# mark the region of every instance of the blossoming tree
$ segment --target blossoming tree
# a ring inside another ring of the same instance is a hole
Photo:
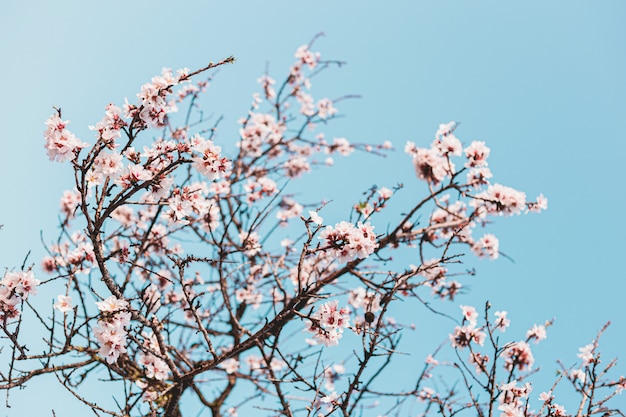
[[[449,342],[427,358],[411,358],[421,364],[406,387],[389,383],[389,365],[399,358],[401,336],[406,328],[391,317],[397,302],[429,305],[429,297],[453,301],[463,286],[459,256],[465,252],[494,260],[500,255],[497,237],[481,230],[495,219],[547,209],[547,200],[541,195],[531,202],[524,193],[493,181],[488,165],[490,150],[483,141],[463,142],[456,136],[456,122],[440,125],[429,148],[410,142],[404,148],[419,180],[427,185],[427,191],[399,216],[386,213],[402,186],[373,187],[334,225],[323,220],[328,207],[324,201],[306,201],[292,191],[299,178],[358,151],[380,154],[392,151],[392,144],[353,143],[344,138],[327,139],[320,129],[338,116],[337,100],[311,96],[311,78],[340,62],[325,61],[306,44],[297,50],[294,63],[281,83],[264,74],[247,115],[240,119],[237,145],[230,154],[217,136],[218,122],[204,119],[197,105],[214,69],[235,61],[231,57],[196,71],[166,70],[141,87],[136,102],[106,105],[104,117],[92,127],[94,138],[84,141],[72,134],[59,108],[46,120],[45,147],[50,160],[67,164],[74,173],[74,186],[62,195],[60,234],[41,264],[48,278],[36,278],[32,266],[6,271],[0,283],[0,324],[5,346],[0,385],[7,392],[42,374],[54,374],[66,389],[99,416],[182,416],[182,400],[191,398],[210,415],[418,415],[541,416],[623,414],[611,405],[611,398],[626,387],[626,379],[609,377],[615,362],[601,362],[597,338],[579,351],[580,364],[570,368],[563,366],[556,383],[569,384],[580,400],[566,407],[555,399],[552,386],[532,395],[527,378],[535,370],[531,344],[546,338],[546,325],[534,325],[523,340],[505,340],[503,333],[510,323],[506,312],[462,306],[456,325],[451,321]],[[114,407],[93,401],[80,385],[91,379],[117,381]],[[47,311],[35,308],[30,299],[44,283],[59,290],[55,305]],[[44,350],[36,354],[23,341],[24,328],[39,325],[46,341]],[[433,381],[437,371],[461,383],[438,389]],[[415,265],[404,265],[392,257],[401,252],[412,254]]]

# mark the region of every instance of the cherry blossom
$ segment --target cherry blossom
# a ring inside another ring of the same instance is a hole
[[[46,141],[45,148],[51,161],[62,162],[73,159],[80,150],[90,145],[82,141],[76,137],[66,127],[70,121],[62,121],[60,115],[59,111],[48,118],[45,123],[47,128],[44,133],[44,137]]]
[[[465,155],[468,160],[465,165],[466,167],[471,168],[482,168],[486,167],[487,163],[487,159],[490,153],[490,149],[485,145],[485,142],[481,141],[472,141],[472,143],[466,148],[464,150]]]
[[[505,331],[510,325],[510,321],[507,317],[508,312],[504,311],[497,311],[494,313],[497,318],[494,323],[495,327],[499,329],[501,332],[505,332]]]
[[[114,141],[122,136],[121,129],[127,125],[123,118],[123,114],[122,109],[111,103],[106,106],[104,118],[94,126],[89,126],[90,130],[98,131],[98,137],[110,146]]]
[[[456,326],[454,332],[455,333],[450,334],[449,337],[453,348],[463,348],[468,347],[471,343],[475,343],[482,346],[486,337],[485,333],[479,329],[477,329],[472,325],[470,324],[465,326]]]
[[[314,334],[314,340],[322,342],[326,346],[332,346],[337,345],[342,336],[343,329],[349,327],[349,310],[346,308],[338,308],[338,300],[333,300],[325,303],[312,315],[305,330]]]
[[[539,325],[535,324],[532,328],[527,331],[526,336],[527,340],[534,340],[536,344],[537,343],[542,340],[546,339],[547,337],[546,327],[543,325]]]
[[[57,298],[58,301],[53,305],[54,308],[64,313],[72,310],[73,308],[72,300],[71,296],[59,294]]]
[[[76,209],[82,200],[81,195],[77,190],[66,190],[63,194],[60,203],[61,212],[65,214],[69,218],[73,218]]]
[[[463,312],[463,316],[464,320],[468,321],[471,326],[475,327],[477,324],[478,313],[475,308],[476,307],[471,306],[467,306],[461,305],[460,308],[461,308]]]
[[[527,342],[522,341],[511,344],[504,352],[505,362],[505,367],[509,372],[516,366],[520,371],[529,370],[534,363],[534,357]]]
[[[232,165],[231,161],[221,155],[221,147],[216,145],[211,141],[197,136],[193,139],[195,143],[194,147],[195,151],[199,152],[200,156],[193,157],[194,167],[197,171],[204,175],[210,180],[215,180],[227,176],[231,169]]]
[[[317,211],[308,211],[309,216],[312,222],[316,224],[317,226],[321,226],[322,225],[324,221],[322,217],[320,216],[319,215]]]
[[[499,249],[499,240],[492,234],[486,234],[476,241],[474,243],[471,248],[475,255],[479,257],[487,257],[490,259],[494,260],[498,258],[499,254],[498,247]]]
[[[339,262],[348,262],[357,258],[364,259],[373,253],[378,246],[372,226],[368,223],[364,224],[359,222],[357,226],[347,222],[343,221],[333,226],[327,226],[320,234],[319,238],[325,240],[334,256],[337,257]]]
[[[153,352],[161,354],[160,348],[154,334],[148,335],[144,334],[144,346],[146,350],[141,352],[139,359],[139,364],[145,368],[146,373],[146,377],[158,380],[165,380],[169,374],[169,369],[165,361],[156,356]]]
[[[582,358],[582,366],[586,366],[593,362],[595,357],[594,352],[594,348],[595,348],[593,344],[588,344],[583,347],[579,348],[579,352],[577,355],[581,360]]]

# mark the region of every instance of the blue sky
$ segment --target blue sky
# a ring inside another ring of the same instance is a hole
[[[34,263],[43,255],[40,232],[48,242],[56,237],[57,207],[62,191],[71,186],[71,173],[67,166],[49,162],[43,148],[43,122],[59,105],[73,132],[88,142],[92,134],[86,127],[100,120],[105,104],[134,97],[140,86],[164,67],[194,69],[233,54],[238,62],[222,70],[211,87],[211,111],[225,116],[218,141],[235,141],[237,118],[246,113],[257,80],[267,66],[278,79],[291,63],[295,49],[321,31],[327,35],[315,43],[323,57],[344,60],[348,65],[325,74],[313,85],[315,97],[360,94],[363,98],[339,103],[343,117],[330,127],[334,135],[365,142],[391,140],[399,151],[385,160],[366,156],[339,162],[331,173],[341,185],[326,197],[337,197],[334,206],[340,211],[368,186],[405,183],[405,193],[426,191],[413,174],[410,160],[401,151],[407,139],[428,147],[440,122],[461,121],[457,136],[465,142],[483,139],[491,149],[490,168],[499,182],[526,191],[530,198],[542,193],[549,198],[549,210],[543,214],[503,220],[490,229],[500,237],[501,249],[516,261],[474,262],[479,274],[470,282],[471,292],[448,308],[455,313],[460,303],[481,306],[488,298],[496,309],[506,309],[520,336],[533,324],[557,317],[546,341],[535,350],[535,357],[552,376],[557,357],[573,364],[578,348],[590,342],[595,333],[609,318],[613,324],[604,337],[605,358],[624,353],[626,322],[622,307],[626,285],[622,262],[626,254],[622,214],[625,210],[623,158],[626,148],[622,125],[626,112],[626,52],[624,48],[626,5],[623,1],[398,1],[392,2],[186,1],[184,7],[161,1],[60,2],[8,2],[0,15],[3,99],[0,104],[4,151],[0,153],[0,189],[4,197],[0,206],[0,268],[19,266],[28,250]],[[49,408],[57,408],[57,416],[71,416],[76,405],[62,390],[34,383],[26,390],[12,393],[12,410],[0,409],[1,416],[50,415]],[[314,193],[326,193],[329,176],[310,183]],[[415,311],[416,323],[426,312]]]

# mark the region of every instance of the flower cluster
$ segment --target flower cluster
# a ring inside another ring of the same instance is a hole
[[[561,405],[554,403],[554,397],[551,391],[543,392],[540,394],[538,399],[544,403],[548,410],[548,415],[554,417],[563,417],[567,416],[565,408]]]
[[[525,409],[526,403],[529,395],[532,390],[532,386],[528,382],[521,387],[517,387],[517,381],[513,381],[499,386],[500,393],[498,410],[502,411],[501,417],[526,417]]]
[[[28,298],[31,295],[37,295],[37,287],[41,282],[34,277],[33,271],[26,271],[6,272],[0,283],[0,320],[17,317],[20,313],[16,306]]]
[[[320,234],[319,238],[325,241],[331,252],[333,257],[337,258],[339,262],[349,262],[357,259],[365,259],[375,251],[378,246],[375,235],[373,231],[374,227],[369,223],[362,224],[360,221],[357,226],[345,221],[343,221],[333,226],[327,226]]]
[[[64,162],[73,159],[81,149],[85,148],[88,144],[82,141],[66,128],[70,121],[61,121],[60,112],[56,112],[47,119],[45,123],[47,127],[44,133],[44,137],[46,142],[44,146],[51,161]]]
[[[144,337],[143,350],[139,357],[139,364],[143,366],[145,370],[146,377],[158,380],[165,380],[169,374],[169,369],[165,361],[156,355],[163,355],[154,334],[146,335],[148,334],[143,334]]]
[[[206,140],[198,135],[194,139],[194,149],[201,155],[193,157],[193,165],[196,170],[205,176],[210,180],[214,180],[226,177],[231,169],[232,164],[229,160],[221,155],[221,147],[217,146],[210,140]]]
[[[530,370],[535,361],[529,344],[524,341],[520,341],[511,344],[504,352],[505,364],[505,369],[511,371],[515,367],[517,367],[519,371]]]
[[[338,308],[338,300],[333,300],[325,303],[313,314],[309,320],[305,330],[314,334],[313,338],[315,342],[321,342],[326,346],[331,346],[338,345],[339,341],[342,337],[343,329],[349,327],[349,318],[350,310],[344,307]]]
[[[139,106],[126,103],[124,110],[125,117],[130,118],[141,127],[153,127],[158,128],[164,126],[167,114],[177,111],[175,100],[173,99],[169,101],[167,99],[171,92],[171,88],[187,78],[189,70],[185,69],[178,70],[176,74],[173,74],[172,70],[164,68],[160,76],[153,77],[150,83],[146,83],[141,87],[141,91],[137,95],[140,101]]]
[[[98,342],[100,346],[99,353],[104,357],[107,362],[111,364],[116,362],[120,355],[126,352],[127,335],[126,328],[130,323],[131,317],[131,313],[127,310],[129,305],[127,301],[118,299],[114,296],[111,296],[106,299],[95,303],[102,314],[98,321],[98,325],[93,329]]]
[[[93,249],[93,244],[89,241],[84,233],[79,232],[75,232],[70,235],[69,239],[64,242],[51,245],[49,249],[50,254],[42,259],[42,268],[47,272],[51,273],[60,268],[64,268],[72,273],[88,273],[91,269],[95,261],[95,255]]]
[[[477,328],[477,322],[478,314],[476,310],[473,306],[463,306],[462,304],[461,308],[463,312],[463,323],[469,323],[462,326],[456,326],[454,331],[455,332],[449,335],[452,347],[457,348],[464,348],[470,345],[470,343],[475,343],[481,346],[483,346],[486,334],[481,328]]]
[[[112,103],[107,105],[105,111],[105,115],[101,121],[94,126],[89,126],[90,130],[98,131],[98,139],[112,147],[116,139],[121,138],[122,134],[121,129],[127,125],[127,122],[123,120],[122,109]]]

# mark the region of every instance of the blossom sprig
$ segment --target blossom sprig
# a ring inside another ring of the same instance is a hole
[[[59,109],[47,119],[45,123],[47,127],[44,133],[45,144],[45,148],[51,161],[62,162],[75,159],[80,151],[90,145],[79,139],[71,132],[66,128],[70,121],[61,119],[61,111]]]
[[[130,304],[125,300],[116,298],[115,296],[111,296],[106,299],[96,303],[99,310],[103,313],[98,321],[98,325],[94,327],[94,333],[100,345],[99,352],[109,364],[115,363],[120,354],[126,353],[127,335],[126,327],[130,325],[131,319],[131,313],[127,310]]]
[[[6,272],[0,282],[0,320],[6,321],[6,320],[18,317],[20,314],[19,306],[23,301],[27,300],[29,296],[37,294],[37,288],[41,282],[36,279],[32,270],[8,272]]]
[[[350,310],[345,307],[338,307],[338,300],[333,300],[323,303],[308,320],[305,331],[313,333],[313,341],[322,343],[326,346],[335,346],[339,344],[344,329],[350,327]]]
[[[373,230],[375,228],[369,223],[362,224],[360,221],[356,226],[346,221],[342,221],[334,226],[328,226],[319,234],[319,239],[325,241],[329,251],[340,263],[349,262],[355,259],[365,259],[375,251],[378,246],[376,236]]]

